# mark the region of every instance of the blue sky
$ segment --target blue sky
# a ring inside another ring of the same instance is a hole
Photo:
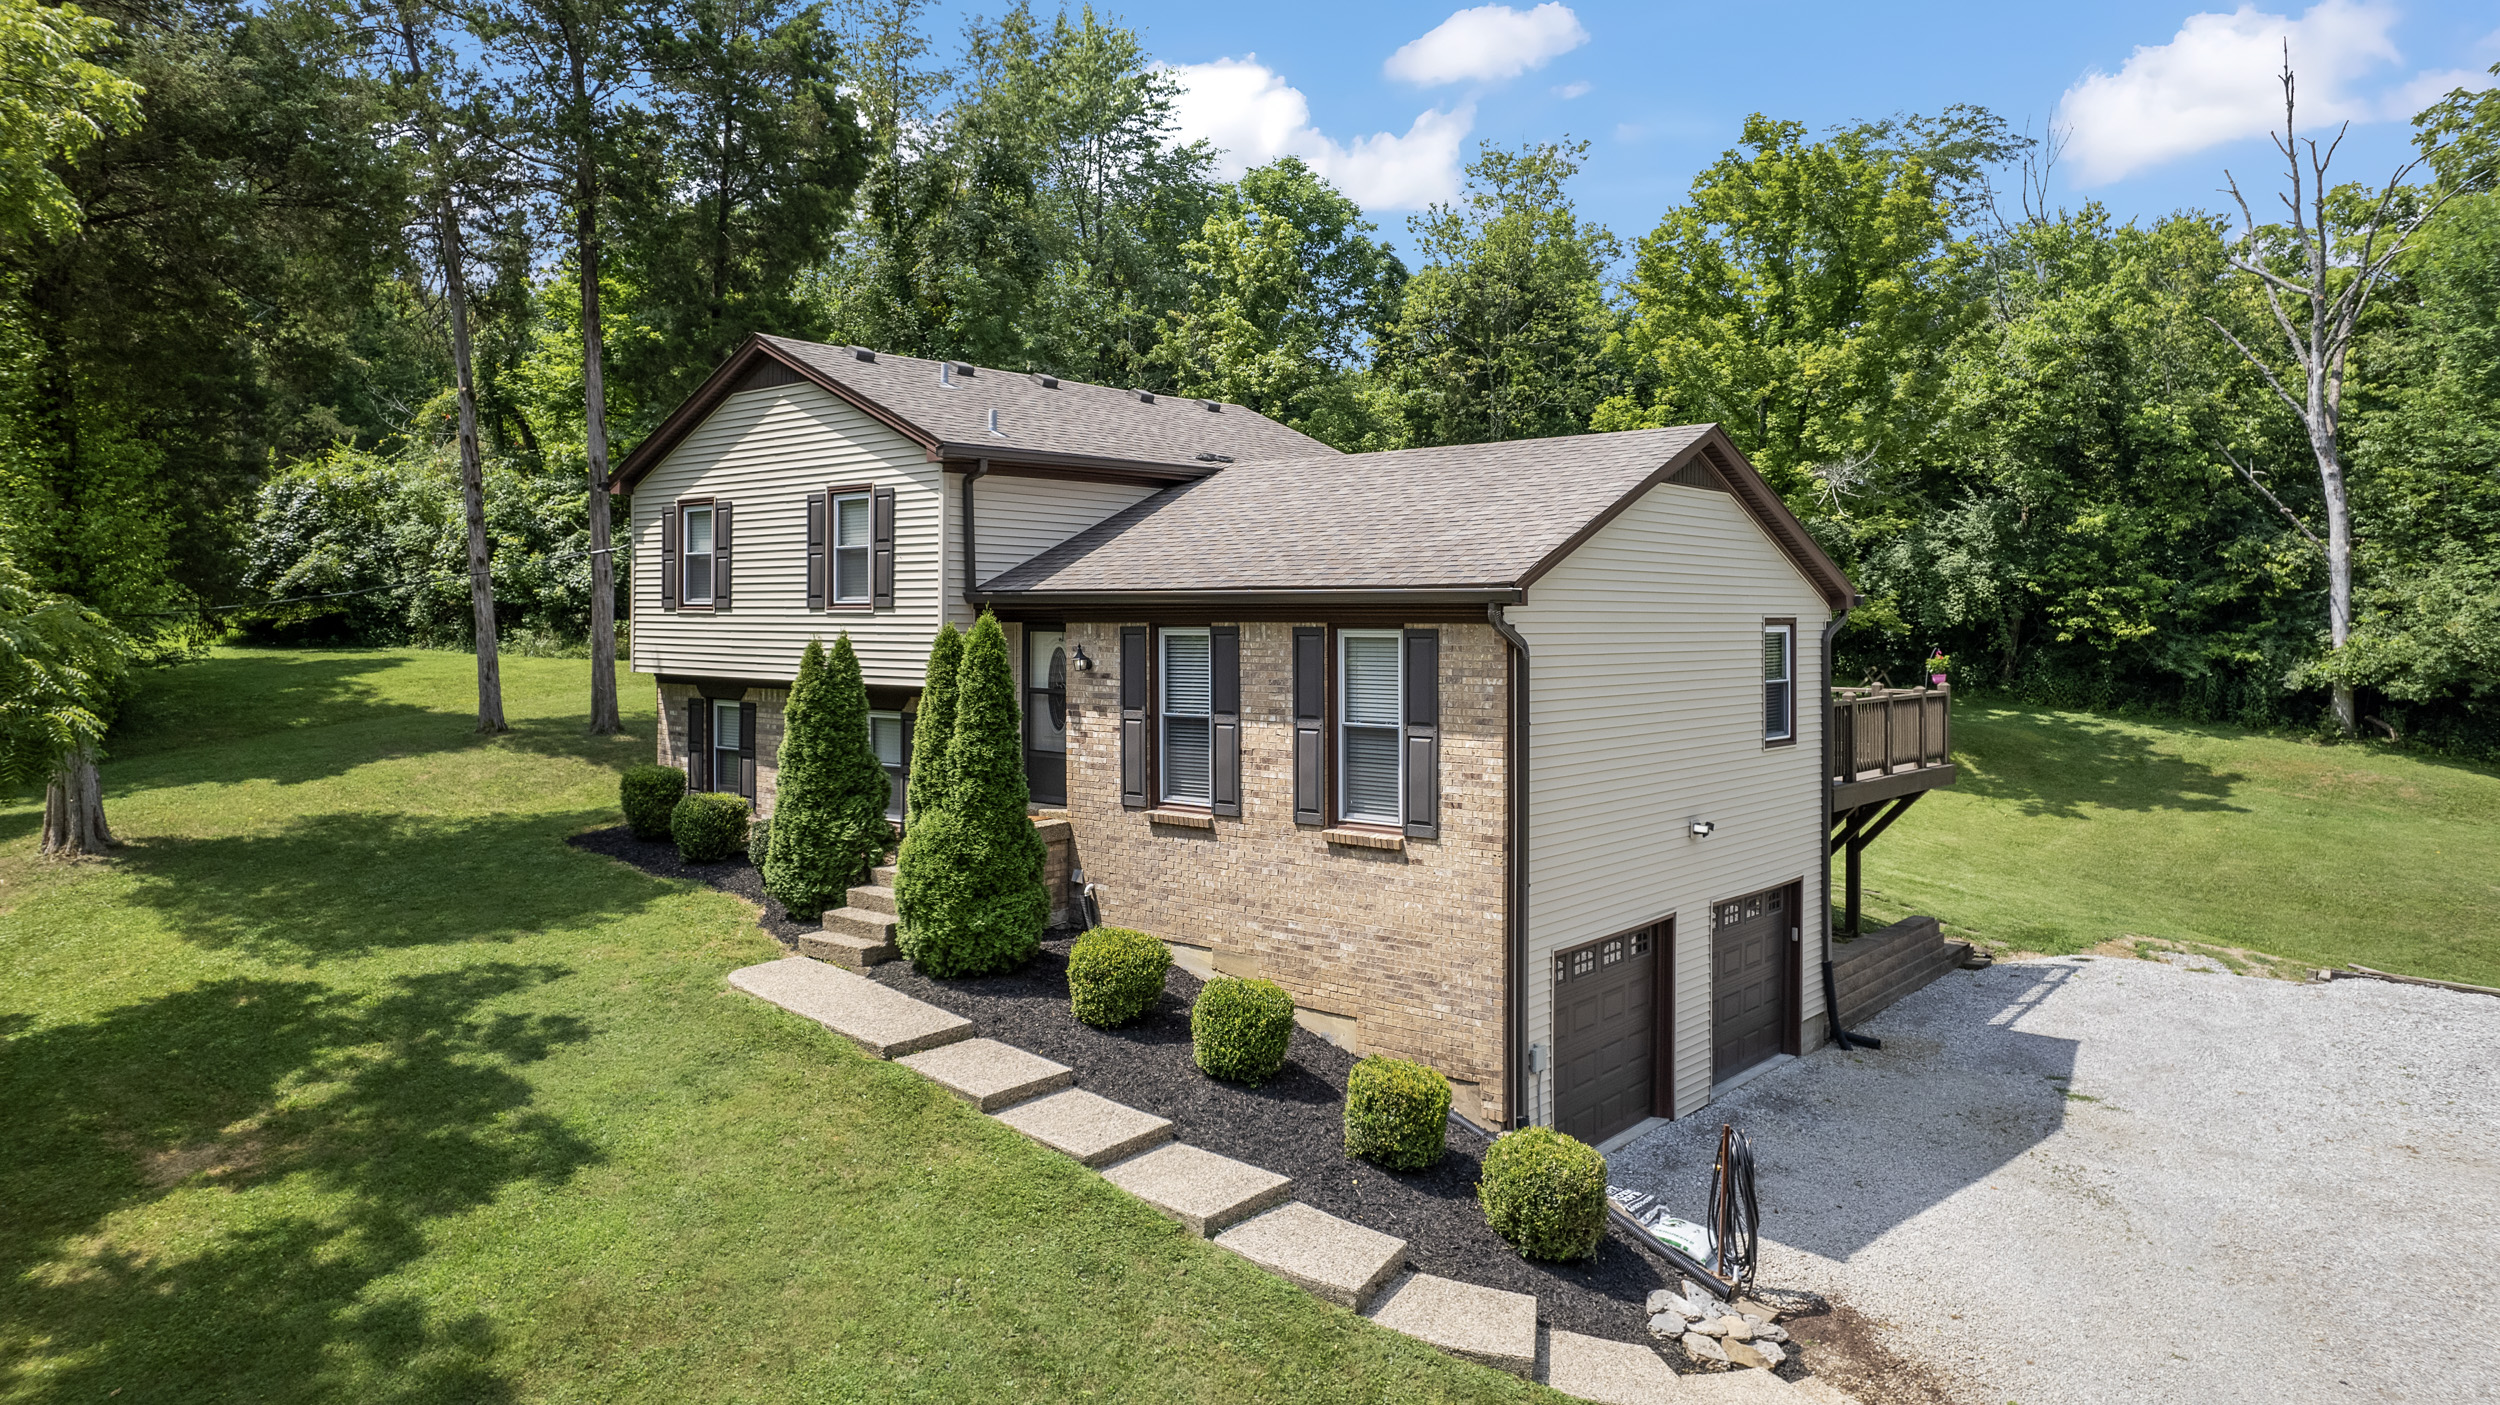
[[[2059,122],[2073,133],[2053,186],[2057,201],[2101,200],[2123,217],[2153,217],[2184,206],[2223,210],[2222,169],[2269,186],[2276,160],[2262,130],[2280,111],[2272,74],[2285,38],[2300,76],[2303,116],[2354,122],[2336,170],[2376,182],[2409,154],[2409,116],[2439,91],[2488,83],[2482,72],[2500,58],[2500,7],[2489,0],[2330,0],[2311,6],[2215,8],[2126,0],[2087,5],[1610,3],[1455,5],[1252,2],[1105,5],[1142,30],[1153,53],[1190,83],[1186,120],[1248,160],[1290,150],[1321,166],[1403,244],[1407,212],[1450,187],[1479,140],[1508,144],[1573,135],[1592,144],[1575,192],[1584,211],[1629,240],[1651,229],[1756,111],[1822,126],[1974,102],[2038,131]]]

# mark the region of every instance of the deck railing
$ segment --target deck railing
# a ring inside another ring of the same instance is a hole
[[[1833,781],[1842,783],[1950,763],[1950,687],[1909,689],[1879,688],[1834,688]]]

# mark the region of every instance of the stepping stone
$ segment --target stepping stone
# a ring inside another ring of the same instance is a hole
[[[1072,1083],[1072,1071],[1066,1066],[992,1039],[973,1038],[904,1057],[896,1061],[936,1082],[985,1112],[992,1112]]]
[[[1636,1344],[1592,1337],[1560,1330],[1550,1330],[1536,1378],[1558,1391],[1603,1405],[1662,1405],[1679,1400],[1679,1376],[1654,1350]]]
[[[1841,1390],[1819,1377],[1806,1377],[1789,1383],[1793,1393],[1819,1405],[1859,1405],[1857,1398]]]
[[[1330,1301],[1360,1311],[1406,1262],[1406,1241],[1334,1217],[1297,1200],[1241,1223],[1217,1236],[1214,1242]]]
[[[1735,1369],[1725,1372],[1684,1374],[1676,1379],[1680,1401],[1725,1405],[1800,1405],[1805,1399],[1794,1386],[1767,1370]]]
[[[876,1058],[894,1058],[966,1039],[972,1034],[971,1021],[892,990],[862,976],[802,957],[793,956],[731,972],[727,979],[733,987],[804,1016],[848,1038]]]
[[[1369,1314],[1374,1322],[1426,1342],[1448,1352],[1525,1376],[1532,1375],[1538,1356],[1537,1305],[1534,1296],[1479,1286],[1416,1272],[1392,1285]]]
[[[1105,1178],[1203,1237],[1215,1234],[1290,1197],[1292,1179],[1185,1143],[1168,1143],[1106,1168]]]
[[[1117,1103],[1082,1089],[1067,1088],[1010,1107],[994,1115],[1004,1124],[1053,1149],[1095,1168],[1119,1160],[1172,1137],[1171,1121]]]

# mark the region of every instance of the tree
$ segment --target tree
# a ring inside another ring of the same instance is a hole
[[[859,663],[845,631],[829,654],[817,640],[809,643],[787,702],[777,762],[776,798],[770,850],[762,871],[766,889],[796,919],[813,919],[863,876],[885,850],[891,826],[885,817],[890,795],[890,780],[872,752],[868,726],[868,699]]]
[[[1429,261],[1411,278],[1387,356],[1407,401],[1410,431],[1416,444],[1469,443],[1580,433],[1614,386],[1606,347],[1616,320],[1603,292],[1607,266],[1618,256],[1617,240],[1600,226],[1579,220],[1564,187],[1577,171],[1587,143],[1536,144],[1512,153],[1486,144],[1468,170],[1468,187],[1456,204],[1436,204],[1410,221],[1419,253]]]
[[[139,85],[93,61],[113,41],[114,27],[108,20],[87,14],[75,4],[47,4],[34,0],[0,0],[0,241],[16,247],[34,238],[57,238],[76,230],[83,213],[76,197],[52,165],[73,158],[102,138],[109,126],[135,124],[139,117]]]
[[[2353,621],[2353,525],[2341,426],[2348,353],[2369,301],[2419,232],[2463,186],[2453,184],[2421,199],[2404,183],[2422,160],[2408,161],[2389,177],[2374,199],[2329,185],[2329,171],[2344,128],[2326,145],[2296,137],[2295,77],[2287,57],[2281,75],[2286,125],[2273,141],[2286,164],[2288,190],[2278,194],[2290,217],[2290,226],[2259,226],[2234,177],[2225,178],[2242,215],[2243,229],[2230,257],[2231,266],[2254,279],[2292,365],[2285,375],[2219,319],[2210,322],[2301,422],[2319,479],[2327,530],[2323,543],[2300,527],[2326,558],[2330,649],[2340,654],[2351,638]],[[2330,670],[2332,708],[2338,730],[2350,736],[2360,720],[2353,685],[2341,672]],[[2251,486],[2273,498],[2253,466],[2235,465]],[[2301,384],[2297,396],[2284,384],[2287,375]]]
[[[906,830],[920,809],[946,809],[948,755],[954,732],[958,678],[963,658],[963,637],[950,620],[943,623],[933,642],[925,668],[923,688],[917,706],[912,754],[908,772]]]
[[[994,616],[984,612],[965,645],[948,756],[946,807],[918,812],[899,857],[898,907],[907,883],[913,903],[899,934],[904,953],[921,969],[940,977],[1004,972],[1030,959],[1049,920],[1050,896],[1042,875],[1047,851],[1029,816],[1020,719],[1005,634]]]
[[[130,660],[129,642],[95,611],[65,598],[41,593],[15,564],[0,557],[0,783],[14,787],[42,778],[48,783],[41,851],[51,857],[94,855],[114,846],[103,812],[95,758]]]

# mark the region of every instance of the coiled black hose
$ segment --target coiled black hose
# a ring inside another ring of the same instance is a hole
[[[1714,1273],[1739,1293],[1751,1287],[1758,1259],[1759,1210],[1756,1195],[1753,1155],[1748,1137],[1723,1123],[1719,1153],[1714,1166],[1710,1205]]]

